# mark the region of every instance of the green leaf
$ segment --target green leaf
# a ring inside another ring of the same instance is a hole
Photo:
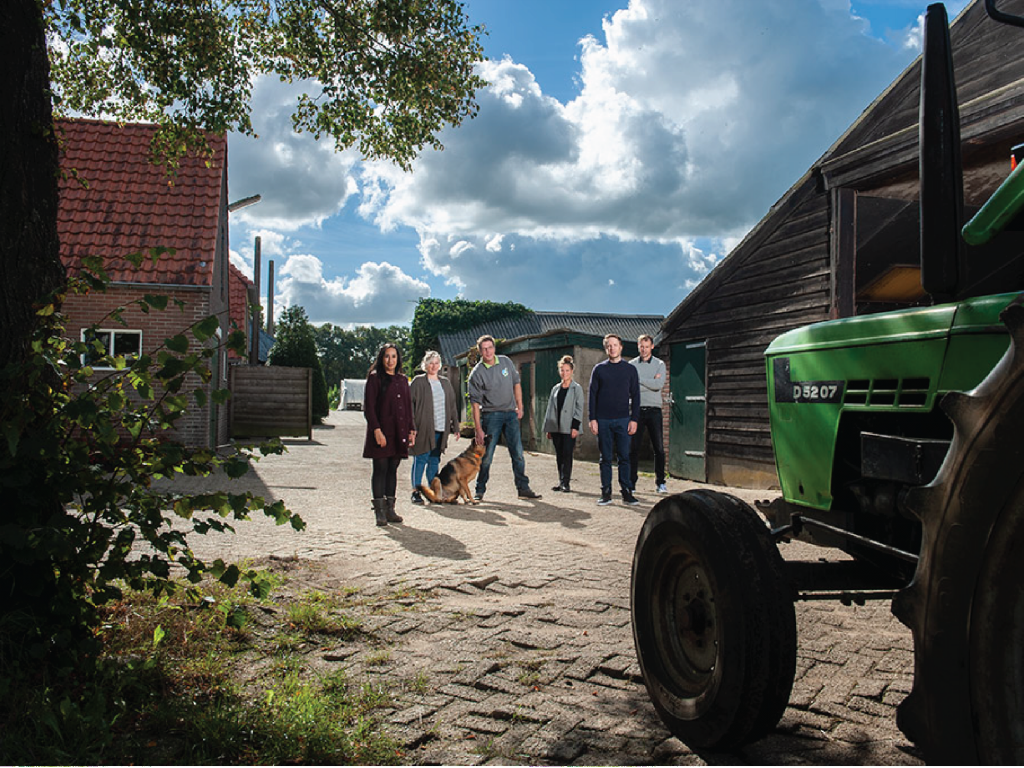
[[[247,338],[245,333],[240,330],[234,330],[229,333],[227,344],[228,349],[233,351],[241,356],[245,356],[246,352]]]
[[[145,302],[152,307],[162,311],[167,308],[169,299],[167,295],[160,295],[146,294],[144,297]]]
[[[20,426],[12,421],[5,421],[0,426],[7,444],[9,454],[13,457],[17,455],[17,451],[22,431]]]
[[[220,582],[230,587],[232,587],[236,585],[241,574],[240,569],[234,564],[230,564],[218,578]]]
[[[229,478],[236,479],[246,474],[249,470],[249,463],[244,458],[234,457],[230,457],[223,463],[223,469]]]
[[[216,316],[210,316],[198,323],[194,328],[193,332],[197,340],[203,342],[214,336],[220,327],[220,322]]]
[[[174,352],[181,354],[187,353],[189,348],[189,342],[187,337],[183,334],[179,334],[171,338],[165,340],[166,347]]]
[[[155,649],[159,645],[166,635],[166,631],[159,624],[154,630],[153,635],[153,640],[152,647]]]

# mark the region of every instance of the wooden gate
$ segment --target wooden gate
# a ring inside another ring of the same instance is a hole
[[[230,435],[235,438],[278,437],[292,436],[312,438],[312,373],[310,369],[296,367],[235,365],[230,367],[229,385],[232,395],[230,399]]]

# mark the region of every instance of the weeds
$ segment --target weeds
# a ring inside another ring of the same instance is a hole
[[[430,690],[430,679],[428,674],[421,670],[417,675],[406,682],[406,689],[412,693],[425,694]]]
[[[339,635],[358,631],[358,623],[338,613],[335,599],[320,593],[308,593],[287,610],[288,632],[266,632],[254,619],[259,601],[236,588],[205,584],[202,592],[181,590],[177,596],[157,598],[147,592],[126,592],[125,598],[106,607],[97,637],[103,649],[94,676],[51,681],[28,669],[14,679],[0,680],[0,763],[151,764],[392,764],[403,761],[401,749],[380,730],[376,712],[392,702],[386,684],[368,682],[352,687],[342,670],[323,675],[311,671],[298,649],[320,634]],[[273,661],[261,676],[252,672],[255,662],[267,656]]]

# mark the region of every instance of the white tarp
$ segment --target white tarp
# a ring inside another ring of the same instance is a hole
[[[365,380],[359,379],[343,379],[341,383],[341,389],[340,408],[343,410],[355,409],[356,410],[362,410],[365,385]]]

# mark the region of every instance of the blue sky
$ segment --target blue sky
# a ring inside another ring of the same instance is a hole
[[[229,187],[232,200],[259,193],[263,202],[231,214],[232,259],[251,276],[253,239],[260,235],[264,261],[275,260],[276,311],[300,303],[314,323],[390,325],[409,323],[419,297],[519,302],[538,310],[668,314],[919,52],[920,20],[927,3],[890,0],[467,0],[469,18],[489,30],[483,41],[488,60],[478,70],[490,84],[478,93],[479,117],[442,133],[444,152],[423,152],[407,174],[386,163],[369,163],[290,131],[295,88],[267,80],[255,85],[253,121],[260,138],[229,138]],[[951,18],[967,3],[947,3]]]

